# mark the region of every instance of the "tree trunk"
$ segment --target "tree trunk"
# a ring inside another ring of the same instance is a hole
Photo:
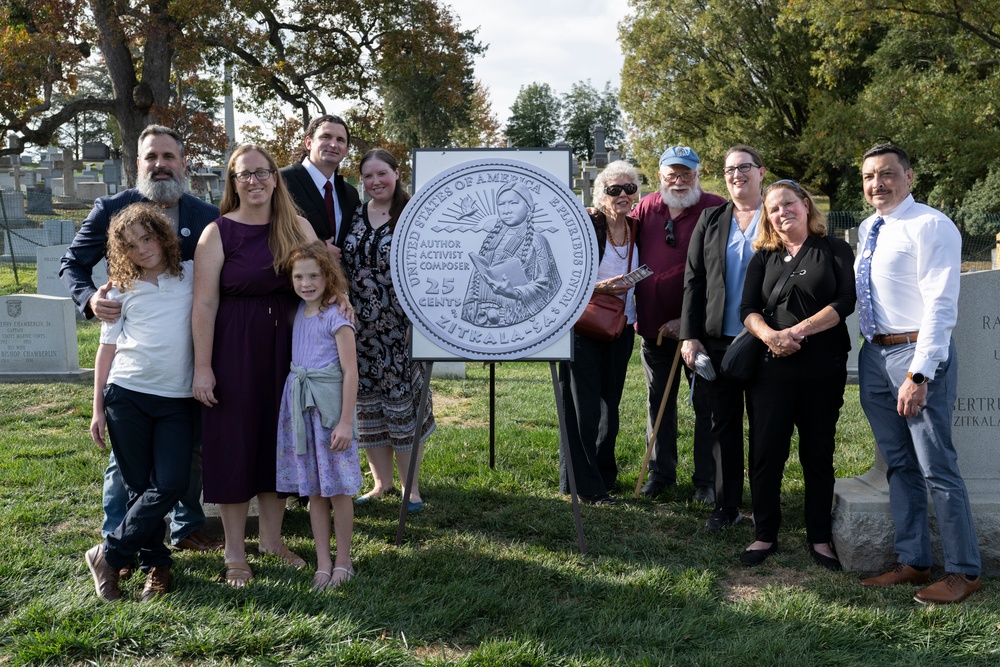
[[[99,35],[101,51],[104,57],[114,93],[113,114],[120,128],[122,143],[122,161],[128,187],[135,184],[137,173],[137,150],[138,138],[142,131],[152,120],[151,110],[155,110],[155,105],[167,106],[169,99],[169,78],[173,51],[172,44],[177,32],[176,26],[167,13],[168,0],[153,0],[149,5],[149,17],[144,34],[143,61],[143,80],[139,82],[134,60],[119,13],[119,7],[115,0],[89,0]]]

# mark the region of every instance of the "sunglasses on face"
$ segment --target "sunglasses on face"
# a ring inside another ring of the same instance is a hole
[[[632,195],[636,193],[638,186],[632,183],[628,183],[623,185],[612,185],[605,187],[604,191],[606,195],[614,197],[619,196],[623,192],[628,195]]]
[[[668,218],[664,224],[665,237],[665,241],[668,246],[675,247],[676,243],[674,232],[674,222],[672,218]]]

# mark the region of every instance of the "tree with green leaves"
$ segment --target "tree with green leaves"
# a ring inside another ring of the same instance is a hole
[[[564,138],[571,146],[574,154],[578,159],[592,160],[594,152],[594,126],[601,125],[605,130],[605,145],[618,147],[625,137],[621,125],[621,112],[618,102],[618,91],[607,81],[602,92],[599,92],[588,80],[572,84],[570,92],[562,95],[562,106],[563,118],[562,125]]]
[[[1000,99],[1000,0],[961,2],[938,0],[831,0],[820,8],[802,0],[788,0],[787,13],[808,24],[817,44],[815,53],[821,82],[826,85],[851,70],[860,92],[817,125],[811,144],[828,162],[841,164],[854,173],[848,192],[842,192],[839,201],[852,196],[860,203],[860,181],[856,170],[861,153],[876,142],[892,141],[904,147],[913,159],[917,177],[913,186],[915,196],[942,208],[967,204],[981,211],[984,203],[983,189],[1000,167],[1000,112],[994,100]]]
[[[781,0],[678,0],[668,3],[651,0],[629,0],[633,12],[621,22],[619,36],[625,56],[620,97],[622,108],[630,117],[633,133],[632,149],[647,173],[656,173],[657,158],[666,146],[684,142],[699,151],[707,167],[720,167],[725,150],[733,144],[750,143],[762,152],[770,170],[780,175],[799,178],[808,174],[828,187],[837,175],[811,174],[812,158],[800,150],[799,143],[807,133],[812,108],[828,102],[811,74],[813,39],[803,25],[778,23]]]
[[[457,127],[453,133],[451,144],[456,147],[483,148],[496,148],[506,146],[498,116],[493,112],[489,89],[481,81],[477,81],[473,93],[469,100],[469,122],[464,126]]]
[[[13,148],[0,147],[0,154],[22,152],[27,144],[48,145],[58,129],[80,112],[93,111],[113,115],[121,129],[123,158],[129,183],[135,177],[135,147],[140,130],[157,119],[180,119],[183,107],[170,116],[171,90],[191,75],[221,70],[224,62],[231,63],[234,82],[248,93],[237,100],[237,107],[277,126],[285,116],[283,105],[291,105],[305,127],[313,111],[325,113],[323,98],[374,100],[383,92],[391,95],[392,125],[420,138],[461,123],[467,116],[467,99],[474,87],[470,59],[482,49],[474,40],[474,32],[457,32],[454,17],[436,0],[301,0],[293,5],[257,0],[0,0],[0,133],[14,132],[18,140]],[[111,89],[99,95],[77,95],[76,70],[92,51],[99,52],[111,80]],[[410,74],[412,86],[406,88],[394,73]],[[54,92],[65,93],[66,103],[56,106]],[[384,77],[386,84],[381,92],[378,85]]]
[[[547,147],[553,145],[559,138],[561,122],[561,104],[549,85],[544,83],[535,82],[522,87],[511,108],[511,113],[507,121],[506,134],[513,147]]]

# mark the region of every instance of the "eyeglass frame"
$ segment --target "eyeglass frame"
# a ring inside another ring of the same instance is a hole
[[[673,183],[675,181],[679,181],[688,184],[692,183],[697,176],[697,170],[690,170],[689,172],[681,174],[677,173],[665,174],[661,171],[659,173],[660,180],[667,184]]]
[[[667,217],[664,223],[665,243],[671,247],[676,247],[676,240],[674,232],[674,221],[672,217]]]
[[[628,183],[624,184],[615,184],[604,187],[604,194],[613,197],[617,197],[623,192],[628,195],[634,195],[638,190],[638,186],[634,183]],[[612,192],[611,189],[617,189],[617,192]]]
[[[726,167],[722,170],[725,176],[733,176],[737,171],[740,173],[747,173],[753,168],[759,168],[762,166],[752,162],[747,162],[732,166]]]
[[[260,168],[253,171],[235,172],[231,174],[231,178],[240,183],[249,183],[252,177],[256,178],[258,182],[262,183],[270,179],[275,174],[277,170],[271,169]],[[262,177],[260,173],[265,171],[266,175]]]

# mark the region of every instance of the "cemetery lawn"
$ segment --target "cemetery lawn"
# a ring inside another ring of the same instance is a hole
[[[222,553],[176,553],[174,592],[160,601],[137,603],[142,574],[124,584],[125,603],[109,604],[98,600],[82,554],[99,541],[101,477],[108,457],[89,440],[91,388],[84,384],[0,384],[0,665],[466,665],[470,666],[669,665],[995,665],[1000,657],[1000,584],[993,580],[961,606],[922,607],[911,599],[915,589],[862,590],[857,574],[828,572],[813,564],[805,547],[801,469],[793,456],[786,470],[781,551],[758,569],[743,569],[735,557],[752,539],[747,491],[744,523],[718,536],[702,530],[709,510],[690,502],[692,416],[682,389],[679,485],[656,502],[631,499],[644,447],[644,385],[637,351],[631,363],[618,448],[622,506],[582,508],[589,554],[578,553],[570,504],[558,491],[557,422],[548,364],[509,363],[498,368],[497,469],[488,467],[488,373],[478,364],[467,364],[469,379],[434,381],[434,405],[439,425],[426,453],[420,483],[427,507],[410,519],[403,547],[394,546],[398,505],[385,499],[357,509],[353,552],[357,578],[340,588],[314,595],[309,589],[316,556],[305,510],[288,512],[284,529],[289,546],[311,563],[302,573],[257,555],[252,537],[249,560],[257,578],[245,589],[233,590],[220,583]],[[849,386],[838,434],[837,476],[863,473],[872,461],[872,437],[858,405],[857,386]],[[81,365],[92,367],[97,327],[80,325]]]

